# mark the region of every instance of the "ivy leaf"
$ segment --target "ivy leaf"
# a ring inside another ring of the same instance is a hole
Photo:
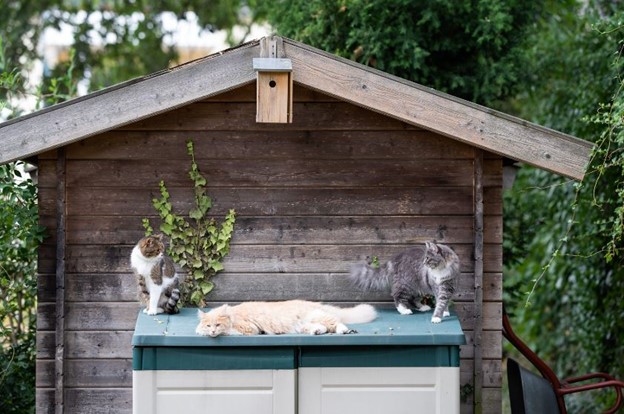
[[[202,210],[201,212],[200,209],[196,208],[193,208],[189,213],[189,217],[196,220],[200,220],[203,216]]]
[[[203,294],[203,295],[207,295],[210,291],[212,291],[214,287],[214,283],[209,281],[200,282],[199,286]]]
[[[200,290],[196,290],[198,291],[194,291],[191,295],[191,301],[193,304],[197,304],[201,301],[203,300],[203,296]]]
[[[160,225],[160,229],[164,234],[169,235],[171,234],[173,230],[173,226],[171,224],[165,223],[163,223]]]
[[[224,268],[223,264],[215,261],[211,264],[211,268],[216,272],[222,271]]]

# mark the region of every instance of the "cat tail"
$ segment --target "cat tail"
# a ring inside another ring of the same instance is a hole
[[[177,304],[180,298],[180,290],[177,288],[175,288],[171,290],[171,295],[167,298],[167,302],[164,304],[163,309],[165,313],[170,314],[175,314],[179,312],[178,307],[177,309]]]
[[[351,266],[349,278],[356,286],[366,291],[373,290],[383,290],[389,286],[389,282],[388,278],[389,272],[386,271],[385,266],[378,268],[374,268],[368,265],[362,264],[356,264]]]
[[[376,319],[377,313],[374,307],[368,304],[361,304],[350,308],[336,308],[336,313],[342,323],[346,324],[355,323],[367,323],[372,321]]]

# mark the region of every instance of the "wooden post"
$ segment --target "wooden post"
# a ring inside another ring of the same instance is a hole
[[[55,414],[63,414],[64,410],[64,360],[65,350],[64,348],[65,340],[64,336],[65,326],[64,320],[65,316],[65,267],[66,245],[66,163],[64,147],[57,150],[56,174],[57,182],[56,223],[57,227],[56,236],[56,287],[55,308],[56,312],[55,325],[56,329],[55,334]]]
[[[474,348],[474,369],[473,373],[474,393],[474,414],[481,414],[483,409],[482,395],[483,381],[482,354],[482,333],[483,321],[482,317],[483,301],[483,261],[484,239],[483,233],[484,219],[483,194],[483,151],[479,149],[475,149],[474,166],[474,181],[473,185],[474,191],[474,279],[475,299],[473,344]]]

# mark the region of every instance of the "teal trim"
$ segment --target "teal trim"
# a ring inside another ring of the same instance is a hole
[[[459,367],[459,347],[455,346],[394,346],[388,347],[368,346],[346,347],[303,347],[299,350],[298,367]]]
[[[143,357],[143,352],[144,348],[134,347],[133,348],[133,370],[140,370],[142,365]]]
[[[450,352],[450,366],[457,367],[461,366],[460,365],[460,351],[459,347],[451,347],[449,348]]]
[[[246,347],[289,346],[349,346],[372,345],[388,346],[393,345],[420,345],[424,346],[437,345],[462,345],[467,343],[456,314],[446,318],[439,324],[431,324],[431,312],[417,313],[413,315],[401,315],[394,309],[378,309],[378,317],[375,321],[365,324],[350,324],[349,327],[359,331],[355,334],[343,335],[331,334],[323,335],[288,334],[282,335],[224,336],[215,338],[200,336],[194,332],[198,322],[197,309],[185,308],[175,315],[160,315],[152,316],[139,312],[131,345],[142,347],[158,347],[162,346],[179,347],[221,347],[225,346]]]
[[[169,347],[147,347],[142,349],[135,347],[133,351],[133,370],[227,370],[272,369],[296,369],[296,348],[280,347],[259,347],[251,348],[229,347],[225,348]]]

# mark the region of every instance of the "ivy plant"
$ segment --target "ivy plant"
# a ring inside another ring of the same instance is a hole
[[[188,212],[188,219],[173,212],[173,208],[167,188],[164,181],[160,181],[160,198],[155,198],[151,201],[161,220],[160,231],[168,237],[170,241],[167,252],[173,261],[188,272],[184,285],[185,289],[183,301],[198,307],[205,307],[205,296],[213,290],[214,284],[210,279],[224,268],[222,261],[229,252],[235,220],[235,210],[230,209],[221,223],[208,215],[212,205],[212,199],[206,194],[206,187],[207,181],[200,172],[195,159],[193,141],[187,141],[187,151],[191,159],[191,168],[188,174],[194,185],[195,206]],[[145,217],[142,222],[148,236],[154,231],[149,220]]]

